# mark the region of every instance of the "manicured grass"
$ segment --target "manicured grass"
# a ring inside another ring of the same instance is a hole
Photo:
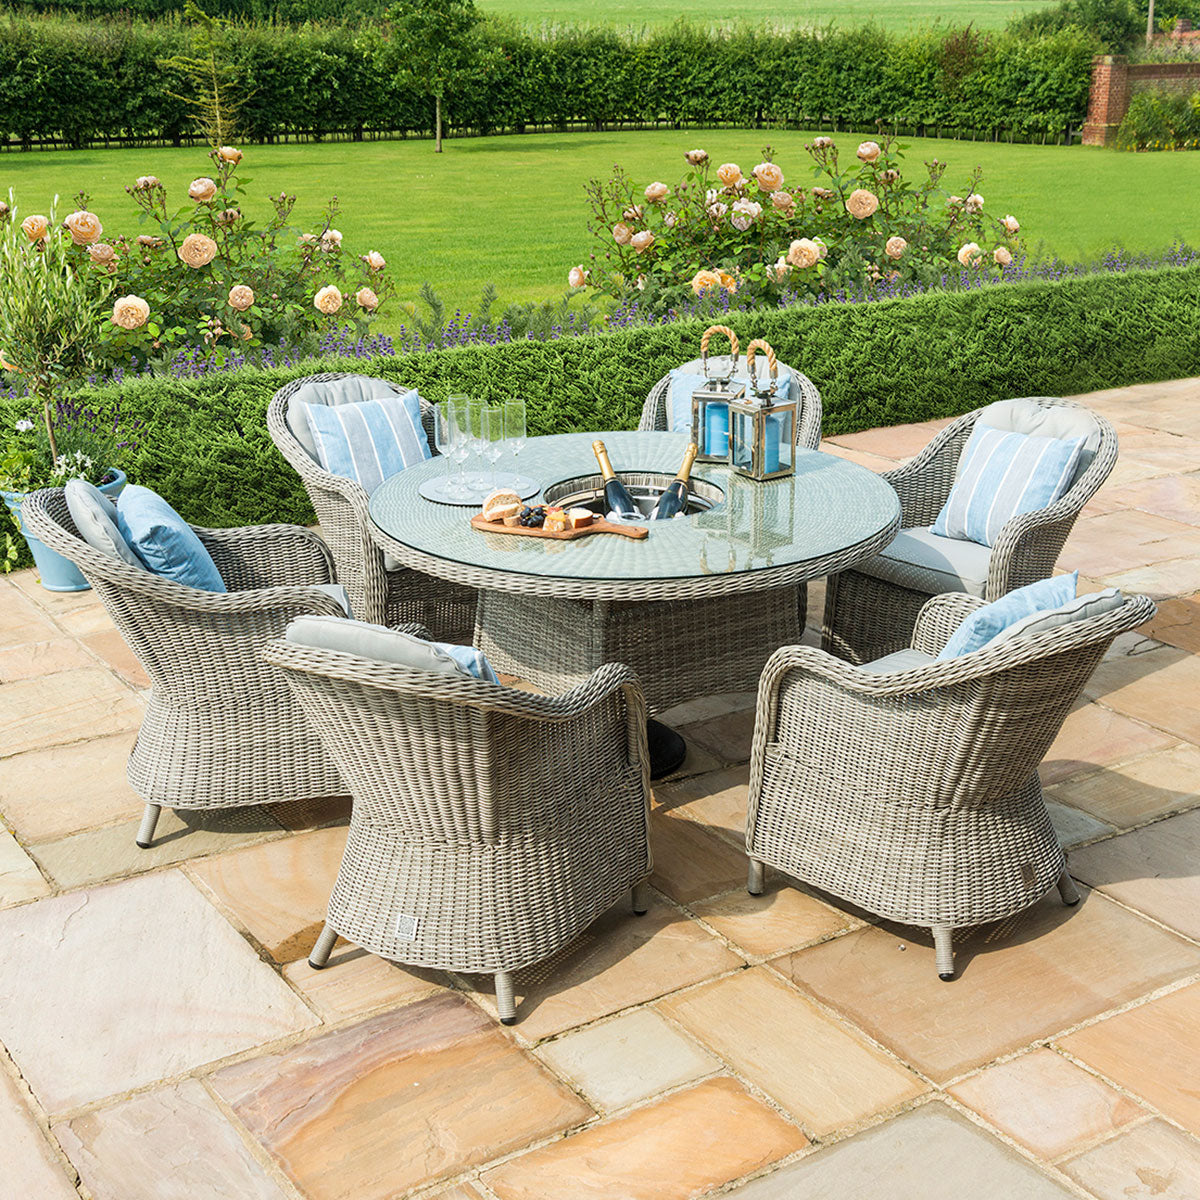
[[[1052,0],[887,0],[791,0],[785,4],[775,0],[729,0],[716,8],[703,0],[613,0],[599,8],[586,0],[478,0],[480,10],[508,15],[528,24],[603,23],[620,27],[638,28],[669,23],[682,16],[699,24],[746,22],[788,27],[823,26],[832,22],[846,28],[871,22],[889,29],[901,30],[937,22],[957,27],[970,23],[979,28],[1000,28],[1015,14],[1049,6]]]
[[[685,149],[701,145],[718,161],[735,160],[748,170],[768,141],[791,184],[812,186],[810,161],[802,148],[808,134],[791,131],[723,131],[544,134],[450,141],[440,157],[426,140],[247,147],[243,170],[254,197],[284,190],[300,195],[296,216],[305,222],[317,219],[323,201],[336,192],[345,210],[336,221],[353,253],[376,249],[385,254],[403,300],[412,298],[427,278],[450,304],[471,308],[487,280],[495,281],[503,301],[560,295],[566,288],[566,271],[590,253],[584,182],[620,163],[640,182],[678,179]],[[983,193],[990,212],[1017,214],[1029,246],[1073,260],[1095,256],[1118,244],[1138,253],[1163,250],[1176,238],[1200,242],[1200,213],[1193,201],[1200,181],[1200,153],[1134,155],[1083,147],[1027,146],[910,138],[907,156],[914,172],[933,156],[950,164],[943,183],[959,194],[973,165],[984,167]],[[22,212],[46,211],[55,192],[65,215],[70,197],[80,187],[89,192],[108,233],[139,233],[134,206],[122,189],[139,174],[156,173],[181,200],[191,179],[211,166],[200,149],[144,149],[38,152],[0,156],[0,196],[13,187]],[[838,140],[853,147],[860,136],[842,133]]]

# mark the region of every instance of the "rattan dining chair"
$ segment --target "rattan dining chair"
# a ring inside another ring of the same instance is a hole
[[[267,427],[275,446],[299,474],[319,520],[321,532],[333,552],[338,581],[346,587],[354,617],[370,623],[394,626],[414,622],[428,626],[438,638],[458,643],[470,642],[475,622],[476,595],[473,591],[397,564],[374,540],[366,490],[355,480],[331,474],[322,468],[308,444],[311,440],[300,403],[343,403],[344,387],[333,386],[344,380],[363,385],[350,391],[348,399],[359,399],[385,388],[400,393],[406,390],[386,381],[342,373],[322,373],[295,380],[278,390],[267,408]],[[434,448],[432,406],[421,400],[422,421],[430,446]]]
[[[327,546],[316,534],[297,526],[271,525],[222,529],[193,528],[215,563],[229,592],[217,593],[193,589],[126,563],[83,542],[71,518],[62,488],[34,492],[23,504],[21,517],[35,536],[78,566],[151,681],[148,705],[126,767],[129,784],[147,806],[136,840],[143,849],[151,844],[161,809],[210,810],[345,794],[337,768],[304,716],[279,672],[261,660],[261,647],[300,613],[345,615],[341,602],[313,585],[332,583],[333,563]]]
[[[634,912],[644,912],[651,862],[648,839],[649,772],[644,698],[631,669],[608,663],[561,697],[547,697],[469,678],[435,674],[279,639],[265,649],[266,662],[282,670],[346,780],[354,800],[348,838],[323,929],[308,960],[314,968],[324,967],[338,935],[385,958],[423,967],[494,975],[500,1021],[515,1022],[512,972],[556,953],[631,888]],[[405,631],[427,637],[419,625]]]
[[[827,579],[822,645],[829,652],[856,664],[870,661],[907,647],[918,612],[931,595],[960,590],[991,601],[1013,590],[1049,576],[1079,513],[1112,471],[1118,456],[1117,434],[1108,421],[1083,406],[1060,398],[1039,397],[1016,401],[1004,401],[964,414],[939,433],[914,459],[882,475],[896,490],[902,506],[901,531],[894,543],[881,554]],[[937,537],[929,529],[950,494],[963,450],[982,414],[989,414],[987,423],[1004,420],[1003,410],[1027,403],[1049,411],[1065,425],[1073,425],[1088,438],[1069,491],[1049,507],[1017,516],[1006,523],[992,547]]]
[[[1002,919],[1037,902],[1055,885],[1068,906],[1079,900],[1044,801],[1036,768],[1114,637],[1147,622],[1156,608],[1146,596],[1131,597],[1109,612],[1044,632],[996,641],[971,654],[940,661],[934,658],[964,617],[985,602],[965,594],[947,593],[929,600],[920,612],[910,649],[865,666],[851,665],[813,647],[783,647],[770,659],[760,682],[752,750],[746,836],[751,894],[761,893],[767,865],[890,920],[932,929],[940,978],[953,978],[953,929]]]

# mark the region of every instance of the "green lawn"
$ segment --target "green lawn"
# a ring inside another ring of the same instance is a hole
[[[846,28],[872,22],[888,29],[901,30],[936,22],[956,26],[972,23],[978,28],[1001,28],[1014,14],[1050,6],[1053,0],[891,0],[882,4],[875,0],[729,0],[716,8],[702,0],[614,0],[600,8],[584,0],[477,0],[480,10],[511,16],[526,24],[602,23],[635,29],[669,23],[682,16],[701,24],[745,22],[791,27],[823,26],[832,22]]]
[[[748,170],[769,140],[790,184],[812,184],[802,132],[683,131],[514,136],[450,141],[440,157],[426,140],[247,147],[243,170],[256,197],[283,190],[299,194],[298,218],[315,220],[324,199],[336,192],[345,210],[337,221],[352,252],[382,251],[405,299],[428,278],[453,307],[474,304],[485,281],[495,281],[503,300],[561,295],[569,267],[586,258],[590,247],[583,182],[620,162],[639,182],[674,181],[682,172],[684,150],[701,145],[718,161],[735,160]],[[1193,201],[1200,183],[1200,154],[1125,154],[1085,147],[1046,147],[911,139],[907,158],[919,172],[921,160],[936,157],[950,164],[944,185],[961,193],[966,174],[977,163],[984,168],[983,194],[990,212],[1017,214],[1030,245],[1076,261],[1120,244],[1139,253],[1161,250],[1178,237],[1200,244],[1200,211]],[[56,191],[64,215],[72,193],[86,188],[109,234],[139,232],[132,201],[122,191],[138,174],[157,174],[181,200],[190,181],[211,165],[198,149],[143,149],[12,153],[0,158],[0,196],[13,187],[22,213],[47,210]],[[854,146],[860,137],[844,133],[839,140]]]

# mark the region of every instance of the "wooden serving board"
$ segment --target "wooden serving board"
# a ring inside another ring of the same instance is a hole
[[[507,526],[500,522],[488,522],[480,512],[471,517],[470,523],[473,528],[485,532],[501,534],[511,534],[557,540],[572,540],[594,534],[614,534],[637,540],[647,538],[648,527],[620,524],[598,517],[589,526],[559,531],[547,531],[541,527]]]

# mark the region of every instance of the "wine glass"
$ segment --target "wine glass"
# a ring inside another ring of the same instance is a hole
[[[454,453],[456,441],[460,440],[455,417],[455,407],[449,400],[434,405],[434,439],[436,447],[445,460],[446,464],[447,481],[445,485],[445,493],[452,496],[461,495],[463,490],[461,482],[457,480],[455,468],[460,465],[461,460],[457,460]]]
[[[519,455],[527,440],[527,428],[526,407],[524,399],[514,397],[508,399],[504,405],[504,434],[513,456],[513,468],[515,473],[519,475]]]
[[[489,461],[491,467],[488,485],[494,489],[497,485],[496,465],[503,452],[505,432],[505,410],[497,407],[486,407],[481,410],[481,434],[484,457]]]
[[[470,451],[474,456],[476,467],[472,480],[476,487],[486,487],[487,477],[483,469],[484,438],[483,433],[483,414],[487,407],[486,401],[479,397],[464,397],[467,409],[467,426]]]
[[[456,496],[465,497],[471,493],[471,484],[464,472],[465,461],[471,452],[469,421],[469,411],[466,396],[450,396],[446,402],[452,429],[452,437],[450,456],[456,466],[457,473]]]

